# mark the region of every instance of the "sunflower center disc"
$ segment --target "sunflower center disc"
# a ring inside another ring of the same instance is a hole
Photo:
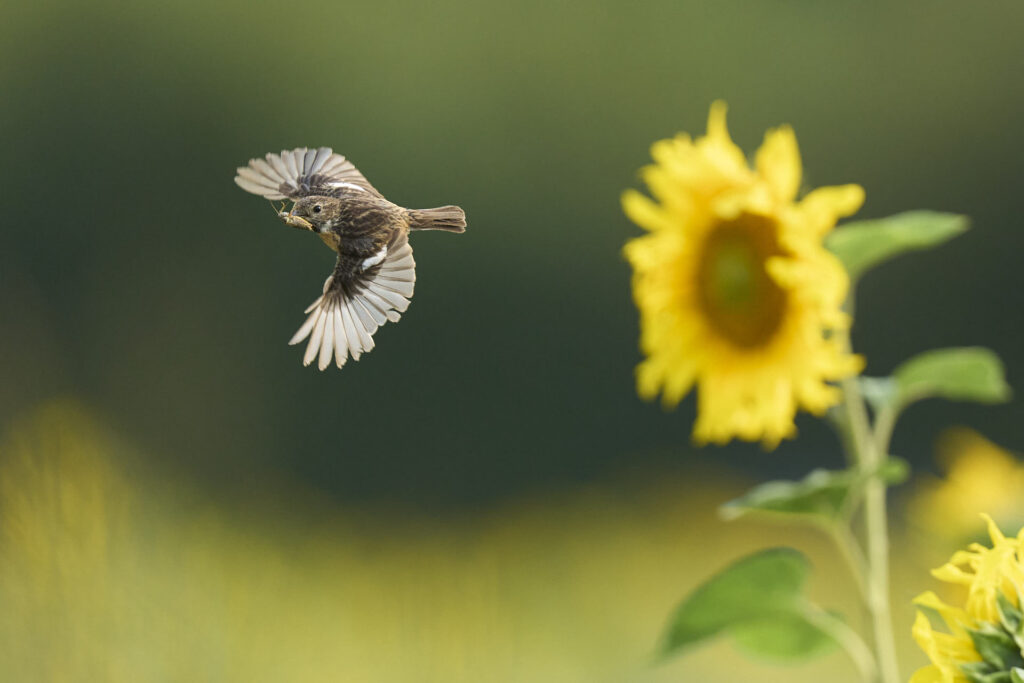
[[[736,220],[721,223],[710,232],[703,246],[698,275],[699,302],[702,310],[717,332],[738,346],[749,348],[766,345],[782,323],[786,305],[786,292],[767,274],[766,263],[769,258],[784,254],[776,239],[778,225],[769,218],[742,213]]]

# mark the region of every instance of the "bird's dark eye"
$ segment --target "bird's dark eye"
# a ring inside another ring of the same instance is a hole
[[[318,204],[313,206],[313,212],[315,213],[320,213],[322,210],[322,206]]]

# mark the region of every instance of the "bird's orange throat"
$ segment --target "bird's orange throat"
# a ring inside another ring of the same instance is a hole
[[[328,229],[317,233],[320,238],[327,246],[336,251],[339,249],[341,240],[339,235],[332,230]]]

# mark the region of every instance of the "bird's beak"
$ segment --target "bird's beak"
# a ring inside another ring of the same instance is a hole
[[[313,224],[309,221],[302,217],[290,212],[279,211],[278,215],[280,219],[288,225],[300,229],[313,231]]]

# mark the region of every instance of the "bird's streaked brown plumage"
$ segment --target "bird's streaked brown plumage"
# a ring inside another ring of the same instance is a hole
[[[415,264],[407,234],[415,230],[465,231],[465,214],[457,205],[421,210],[408,210],[385,199],[348,160],[324,147],[316,149],[300,148],[250,160],[248,166],[238,168],[235,182],[245,190],[272,200],[293,200],[292,210],[278,212],[283,223],[314,232],[338,255],[334,270],[324,283],[323,294],[307,308],[308,318],[289,343],[296,344],[309,337],[304,362],[308,366],[316,357],[321,371],[334,360],[340,369],[350,355],[358,361],[361,354],[374,348],[373,333],[387,321],[396,322],[407,308],[415,285]]]

